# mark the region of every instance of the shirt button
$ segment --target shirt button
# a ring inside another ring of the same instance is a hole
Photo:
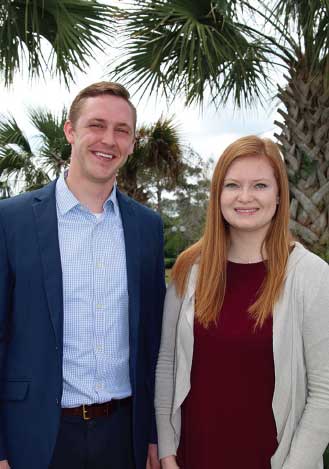
[[[97,345],[96,348],[96,350],[100,352],[101,350],[102,352],[103,348],[101,345]]]
[[[96,268],[99,269],[100,269],[104,266],[103,265],[101,262],[97,262],[96,264]]]
[[[103,387],[101,383],[97,383],[96,385],[96,389],[101,389]]]
[[[97,304],[96,307],[97,310],[99,310],[103,309],[103,305],[101,304]]]

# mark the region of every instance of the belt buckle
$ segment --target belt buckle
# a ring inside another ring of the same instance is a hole
[[[88,417],[87,413],[88,411],[88,410],[86,405],[84,404],[83,403],[82,408],[83,420],[89,420],[92,418]]]

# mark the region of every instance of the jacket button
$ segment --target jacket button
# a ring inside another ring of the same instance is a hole
[[[56,399],[56,405],[59,405],[59,399]]]

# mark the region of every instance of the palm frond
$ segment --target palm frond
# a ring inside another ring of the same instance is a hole
[[[32,124],[38,131],[37,137],[40,142],[38,154],[41,159],[41,167],[47,172],[52,172],[57,176],[61,173],[62,169],[67,166],[70,160],[71,148],[65,137],[63,130],[63,127],[67,117],[67,110],[64,108],[60,114],[56,115],[49,111],[42,109],[31,109],[29,112],[29,117]]]
[[[28,161],[24,152],[19,152],[12,148],[0,148],[0,175],[6,174],[8,176],[15,174],[22,170],[28,166]]]
[[[23,188],[27,191],[30,191],[38,189],[42,187],[50,182],[50,179],[48,175],[41,169],[35,168],[35,170],[29,174],[25,175],[25,188]]]
[[[71,147],[67,142],[63,132],[63,125],[66,119],[66,109],[63,109],[61,113],[57,115],[43,109],[30,109],[28,113],[31,123],[36,130],[35,140],[32,145],[22,131],[13,116],[3,116],[0,119],[0,181],[7,181],[9,187],[14,188],[15,192],[23,190],[31,190],[42,186],[49,182],[51,178],[60,174],[62,170],[69,162]]]
[[[231,69],[236,62],[240,61],[240,70],[243,70],[240,81],[246,79],[246,85],[236,90],[237,104],[250,101],[254,90],[250,83],[259,82],[266,86],[269,74],[265,71],[266,60],[262,43],[253,41],[251,28],[231,17],[232,5],[224,0],[213,3],[209,0],[203,2],[182,0],[146,0],[138,2],[138,8],[127,10],[125,26],[126,36],[124,59],[115,69],[114,76],[130,85],[137,85],[143,91],[163,93],[166,97],[184,94],[187,98],[187,103],[198,102],[202,104],[207,92],[215,99],[223,95],[222,88],[228,82],[221,75],[222,71]],[[245,64],[246,59],[252,49],[254,59]],[[244,92],[238,96],[239,89]]]
[[[182,147],[180,143],[179,131],[172,118],[165,118],[161,117],[154,125],[150,126],[147,137],[144,139],[143,143],[145,155],[144,162],[146,159],[146,169],[154,174],[155,172],[162,179],[162,183],[168,188],[176,184],[177,180],[183,168],[182,157]]]
[[[0,129],[0,146],[4,147],[8,145],[15,145],[19,147],[20,151],[26,153],[31,154],[32,152],[29,141],[13,116],[9,115],[8,117],[0,116]]]
[[[275,4],[272,10],[277,21],[283,22],[285,32],[296,30],[296,35],[299,39],[300,55],[299,60],[303,60],[309,68],[316,69],[320,63],[324,56],[328,54],[329,44],[329,31],[328,27],[329,21],[329,4],[328,0],[278,0]]]
[[[11,187],[15,187],[20,182],[25,182],[33,179],[36,169],[34,165],[33,160],[31,160],[31,155],[24,152],[15,150],[14,148],[8,147],[0,147],[0,175],[2,180],[6,180],[8,185]]]
[[[10,185],[9,185],[7,180],[0,180],[0,199],[3,199],[11,197],[12,193],[12,191]]]
[[[113,34],[116,8],[94,0],[30,0],[3,0],[0,9],[0,71],[3,75],[5,84],[9,85],[13,81],[14,75],[22,67],[22,63],[26,60],[30,76],[43,76],[46,70],[58,75],[66,84],[74,78],[74,69],[84,70],[95,53],[103,51],[105,43]],[[51,47],[46,47],[45,41]]]
[[[180,141],[179,129],[175,123],[173,118],[161,118],[152,125],[139,127],[136,134],[137,138],[133,155],[131,155],[126,163],[120,170],[118,177],[118,183],[121,188],[130,195],[145,203],[151,198],[152,194],[151,188],[156,186],[162,190],[169,190],[176,186],[179,179],[185,167],[182,159],[183,147]]]

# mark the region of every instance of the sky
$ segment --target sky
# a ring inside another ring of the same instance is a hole
[[[279,118],[276,114],[276,102],[269,97],[266,103],[266,109],[260,107],[256,109],[239,111],[234,109],[231,104],[217,110],[213,106],[205,105],[202,111],[197,107],[186,108],[182,100],[178,99],[169,104],[162,99],[153,97],[149,98],[145,97],[141,99],[138,95],[132,93],[132,100],[137,107],[138,115],[138,124],[152,124],[162,115],[166,117],[172,116],[179,129],[182,144],[189,145],[205,159],[211,157],[216,161],[227,145],[241,136],[251,134],[270,137],[279,129],[275,128],[274,121]],[[84,74],[78,72],[75,76],[75,83],[70,85],[68,89],[56,79],[46,76],[45,80],[41,79],[30,81],[27,76],[17,75],[13,84],[8,90],[0,85],[0,114],[11,112],[28,137],[34,137],[35,133],[27,118],[27,108],[32,107],[41,107],[56,112],[60,112],[63,106],[68,107],[77,93],[86,86],[94,82],[111,78],[105,74],[110,56],[98,54]]]
[[[241,136],[249,134],[272,136],[275,130],[274,121],[276,117],[275,103],[270,101],[267,110],[261,108],[250,110],[234,110],[233,105],[217,110],[212,106],[205,106],[202,112],[198,107],[185,107],[183,101],[178,99],[172,104],[168,106],[164,100],[159,98],[141,98],[133,95],[132,100],[137,107],[138,115],[138,124],[150,124],[154,122],[162,115],[166,117],[172,116],[179,129],[181,139],[184,144],[189,144],[204,158],[212,157],[216,160],[227,145]],[[32,107],[42,107],[59,113],[63,106],[68,107],[77,93],[84,87],[94,82],[104,79],[102,71],[97,72],[93,69],[87,71],[86,75],[79,74],[75,84],[71,85],[69,91],[65,86],[54,79],[47,78],[46,83],[42,80],[31,82],[26,78],[18,77],[10,89],[0,88],[0,114],[12,113],[27,135],[32,137],[36,133],[27,120],[27,108]]]

